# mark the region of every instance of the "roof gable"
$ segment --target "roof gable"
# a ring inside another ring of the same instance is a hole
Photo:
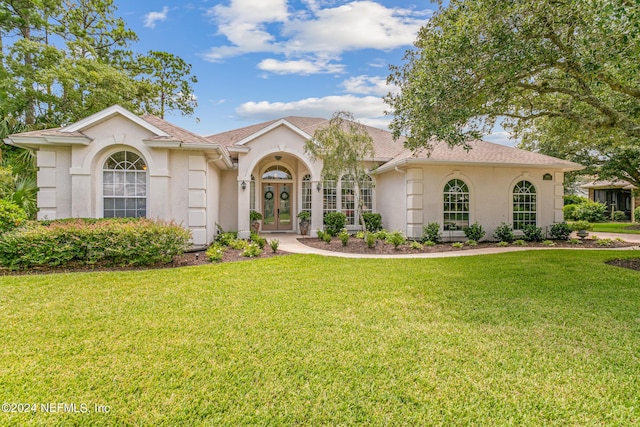
[[[81,132],[107,120],[117,115],[122,116],[131,121],[144,128],[155,135],[165,137],[169,136],[167,133],[136,115],[118,105],[114,105],[72,124],[66,127],[60,129],[60,133],[68,133]]]

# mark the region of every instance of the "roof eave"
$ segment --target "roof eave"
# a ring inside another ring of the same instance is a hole
[[[86,146],[91,143],[92,139],[85,136],[62,136],[46,135],[34,137],[32,136],[9,135],[4,141],[6,144],[28,149],[33,149],[42,146],[61,146],[82,145]]]
[[[462,161],[440,160],[436,160],[420,158],[406,158],[393,163],[393,161],[381,166],[375,170],[375,173],[382,173],[413,164],[423,164],[446,165],[485,167],[522,167],[540,169],[551,169],[560,170],[563,172],[577,171],[586,168],[579,164],[571,165],[555,163],[543,164],[492,162],[470,162]]]

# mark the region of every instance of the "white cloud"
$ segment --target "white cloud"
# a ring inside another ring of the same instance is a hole
[[[282,61],[270,58],[262,61],[258,64],[258,68],[262,70],[282,75],[287,74],[297,74],[301,75],[320,74],[339,74],[344,72],[344,65],[332,63],[326,60],[309,60],[305,59],[299,60],[288,60]]]
[[[399,88],[387,85],[386,81],[386,77],[361,75],[361,76],[352,77],[343,82],[342,85],[347,93],[370,95],[386,96],[390,92],[396,92]]]
[[[492,133],[483,137],[483,140],[499,144],[513,147],[519,142],[514,138],[512,134],[506,131],[502,130],[503,131],[495,130],[502,127],[497,126],[493,129]]]
[[[145,15],[145,19],[144,26],[148,28],[155,28],[157,22],[166,21],[169,9],[167,6],[164,6],[161,12],[157,12],[153,11]]]
[[[268,52],[286,55],[288,60],[281,63],[297,60],[301,57],[308,59],[309,55],[337,58],[345,51],[368,49],[390,50],[412,44],[415,40],[418,30],[426,23],[431,11],[427,10],[419,11],[403,8],[389,8],[371,0],[352,1],[336,7],[330,7],[326,3],[335,3],[318,0],[304,0],[305,9],[289,13],[286,0],[231,0],[228,6],[218,5],[209,9],[207,14],[218,27],[218,33],[226,37],[231,44],[213,47],[202,56],[207,60],[217,62],[229,57],[250,53]],[[302,72],[307,72],[308,67],[302,67]],[[319,72],[327,72],[321,67]]]
[[[371,96],[361,97],[350,95],[330,96],[319,98],[309,98],[288,102],[271,102],[265,101],[244,103],[236,109],[236,114],[244,119],[253,120],[269,120],[290,115],[321,117],[328,118],[337,111],[349,111],[359,120],[364,123],[380,122],[384,116],[386,105],[380,97]]]

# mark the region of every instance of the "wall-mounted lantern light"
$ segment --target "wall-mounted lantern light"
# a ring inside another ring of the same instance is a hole
[[[241,189],[244,191],[246,189],[247,185],[245,181],[243,180],[241,184]]]
[[[320,192],[322,188],[322,186],[320,182],[318,182],[316,188],[318,192]]]

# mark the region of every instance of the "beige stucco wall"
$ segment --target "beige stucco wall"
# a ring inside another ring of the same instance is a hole
[[[487,167],[439,165],[412,165],[401,172],[393,170],[378,176],[377,192],[377,208],[383,217],[383,222],[387,228],[404,230],[410,237],[421,237],[418,227],[410,228],[411,222],[416,223],[421,217],[423,226],[433,221],[443,225],[443,190],[446,183],[453,178],[461,179],[468,185],[470,193],[470,223],[478,222],[487,231],[486,238],[491,238],[495,227],[502,222],[512,223],[512,192],[515,184],[524,179],[534,184],[537,192],[537,225],[545,229],[554,223],[562,221],[563,173],[548,170],[504,167]],[[444,238],[464,239],[464,233],[460,231],[443,233]],[[542,176],[546,173],[552,174],[552,180],[545,181]],[[422,213],[417,209],[412,209],[412,205],[422,207]]]

